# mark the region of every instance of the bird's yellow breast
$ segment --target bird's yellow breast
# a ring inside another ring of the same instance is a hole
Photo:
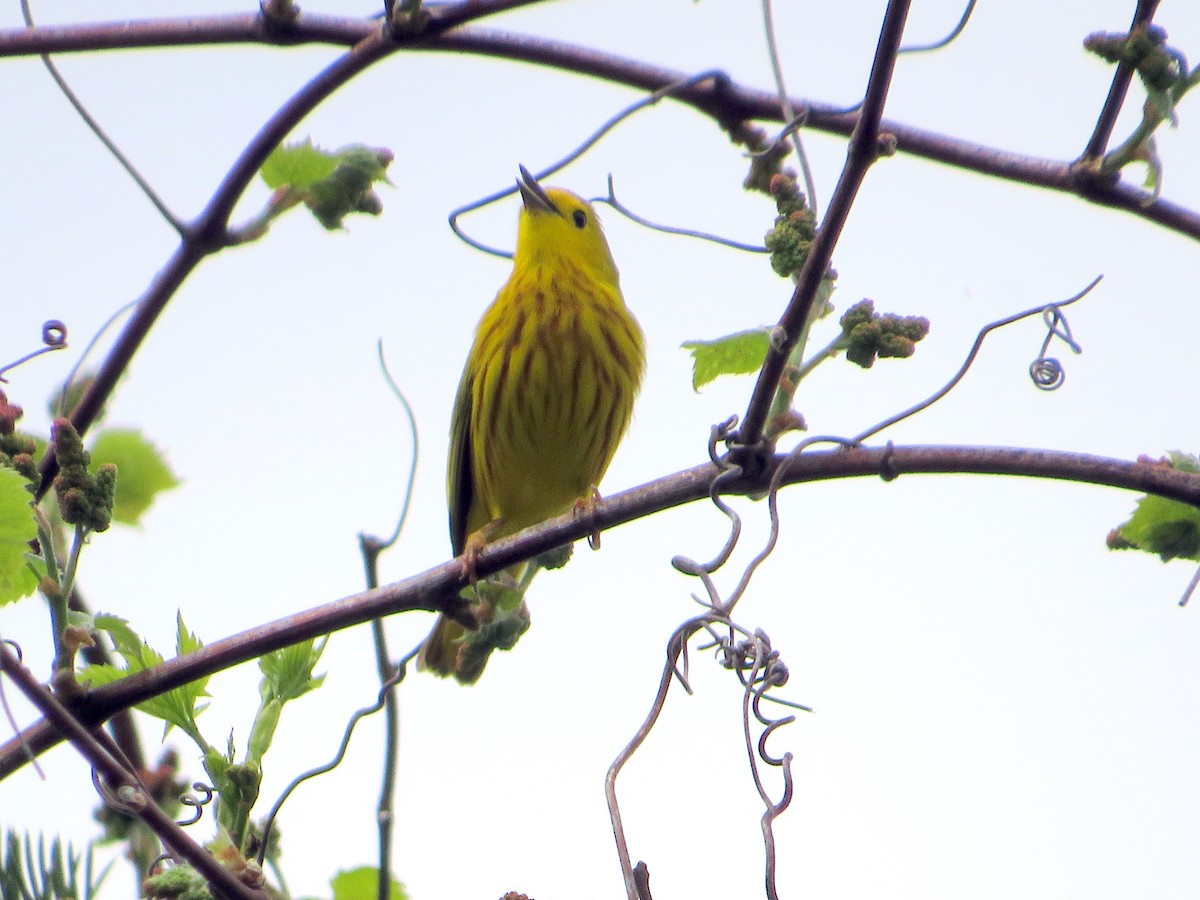
[[[503,518],[500,534],[508,534],[564,511],[598,485],[630,420],[644,365],[644,345],[641,329],[627,309],[617,286],[596,278],[590,270],[558,257],[517,267],[481,321],[471,357],[476,367],[471,374],[471,462],[475,491],[467,517],[467,534],[494,519]]]

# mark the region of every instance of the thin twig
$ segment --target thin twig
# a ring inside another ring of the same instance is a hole
[[[808,206],[814,216],[818,216],[819,206],[812,170],[804,147],[800,129],[804,116],[797,116],[788,93],[782,67],[781,55],[779,51],[774,21],[772,0],[761,0],[762,15],[769,60],[784,119],[789,122],[796,122],[797,126],[793,133],[793,142],[799,168],[805,183]]]
[[[48,54],[41,54],[42,62],[63,95],[90,130],[133,181],[167,223],[182,236],[184,226],[127,156],[121,150],[92,115],[67,82]],[[29,0],[20,0],[22,15],[28,28],[33,28],[34,24]]]
[[[330,761],[307,771],[292,780],[276,800],[263,823],[258,862],[262,864],[268,850],[268,839],[280,811],[293,792],[304,782],[333,770],[339,766],[344,758],[354,731],[359,721],[383,708],[394,687],[405,677],[406,661],[395,669],[391,678],[381,686],[375,703],[370,706],[361,708],[351,716],[346,726],[338,749]]]
[[[394,816],[393,803],[399,751],[399,712],[394,688],[404,676],[406,662],[399,667],[392,663],[382,619],[374,619],[371,624],[378,676],[381,683],[380,702],[384,709],[384,760],[377,811],[378,843],[378,869],[377,892],[378,900],[389,900],[391,893],[390,867]],[[396,524],[391,535],[383,540],[364,534],[359,535],[366,586],[369,590],[378,587],[378,561],[381,554],[397,542],[410,512],[419,455],[419,437],[415,415],[409,402],[388,368],[381,339],[377,348],[382,373],[390,389],[399,402],[409,427],[412,449],[405,490]]]
[[[905,419],[928,408],[948,394],[965,376],[978,354],[987,335],[994,331],[1026,318],[1043,313],[1047,308],[1047,303],[1011,315],[987,324],[979,331],[971,348],[957,372],[940,388],[927,398],[908,408],[868,428],[852,438],[853,443],[860,443]],[[1068,299],[1052,305],[1056,307],[1066,307],[1084,298],[1099,284],[1103,276],[1098,276],[1083,289]],[[1042,353],[1047,348],[1044,343]]]
[[[161,18],[144,20],[39,26],[35,28],[0,30],[0,58],[35,55],[91,52],[99,50],[252,44],[286,47],[302,44],[352,46],[380,28],[379,24],[361,17],[337,17],[302,12],[288,29],[264,28],[259,13],[242,13],[230,15]]]
[[[608,133],[635,113],[702,82],[724,78],[723,73],[713,70],[685,76],[652,92],[647,96],[631,103],[605,121],[582,142],[559,160],[539,169],[533,178],[537,181],[541,181],[569,165],[598,143]],[[458,238],[477,250],[503,258],[512,258],[511,252],[488,246],[470,237],[457,223],[461,216],[485,207],[516,193],[518,187],[510,186],[452,210],[448,218],[450,228]]]
[[[605,779],[605,792],[622,872],[626,888],[628,900],[639,900],[641,894],[627,845],[616,790],[616,782],[621,770],[648,737],[664,707],[671,683],[676,673],[676,664],[683,648],[692,635],[702,627],[707,617],[693,618],[678,627],[668,640],[667,655],[656,694],[644,721],[610,766]]]
[[[616,197],[613,177],[610,172],[607,180],[608,192],[607,196],[593,198],[592,202],[599,202],[607,204],[626,218],[647,229],[667,234],[698,239],[746,252],[763,254],[768,252],[765,246],[741,242],[703,231],[659,224],[651,221],[637,214],[626,206]]]
[[[1068,193],[1096,204],[1120,210],[1200,241],[1200,214],[1125,182],[1096,183],[1093,179],[1082,179],[1078,167],[1071,162],[1048,159],[983,145],[884,119],[879,130],[895,139],[895,151],[1012,182]],[[466,52],[548,66],[650,91],[681,79],[684,73],[576,45],[475,27],[456,30],[428,43],[424,49],[452,52]],[[675,98],[722,123],[754,120],[783,122],[776,94],[750,88],[726,80],[713,84],[702,84],[681,92]],[[846,136],[853,133],[863,113],[792,97],[794,108],[806,110],[806,128]]]
[[[942,49],[954,41],[964,30],[975,8],[977,0],[968,0],[958,23],[946,36],[937,41],[924,44],[902,45],[898,52],[902,54],[911,54],[931,52]]]

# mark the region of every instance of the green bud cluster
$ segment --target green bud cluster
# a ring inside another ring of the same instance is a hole
[[[771,180],[775,175],[783,174],[794,178],[795,172],[784,168],[783,164],[793,150],[789,141],[782,140],[772,143],[766,132],[762,129],[743,123],[741,128],[735,131],[731,135],[736,142],[744,145],[750,151],[751,163],[749,171],[743,183],[744,189],[771,195]]]
[[[157,900],[215,900],[206,880],[194,868],[184,865],[175,865],[163,869],[158,873],[144,879],[142,885],[143,896]]]
[[[90,454],[85,450],[80,435],[68,419],[57,419],[54,424],[52,434],[59,471],[53,482],[63,521],[68,524],[79,525],[91,531],[103,532],[111,525],[116,481],[116,466],[111,464],[101,465],[94,474],[88,471],[91,459]]]
[[[772,176],[769,183],[769,193],[776,201],[777,213],[773,228],[765,235],[765,245],[771,255],[771,264],[774,271],[781,276],[786,277],[798,273],[804,264],[816,235],[816,221],[804,194],[800,191],[795,176],[789,173],[779,173]]]
[[[909,358],[915,353],[915,344],[927,336],[930,326],[929,319],[922,317],[904,317],[891,314],[879,314],[875,312],[873,300],[866,299],[849,308],[840,321],[846,346],[846,359],[864,368],[870,368],[877,358]]]
[[[1184,67],[1178,54],[1166,45],[1167,32],[1159,26],[1141,24],[1128,33],[1113,33],[1099,32],[1089,35],[1084,42],[1084,48],[1113,64],[1125,64],[1134,68],[1150,90],[1165,91],[1175,87],[1184,75]]]
[[[37,450],[37,442],[30,436],[15,432],[4,433],[0,431],[0,466],[6,466],[14,469],[31,483],[36,483],[40,477],[36,464],[35,458]]]
[[[386,181],[385,170],[394,158],[390,150],[356,146],[341,152],[337,167],[329,177],[315,183],[309,188],[305,202],[316,218],[327,229],[341,228],[343,217],[351,213],[378,215],[382,212],[382,202],[371,186],[377,181]]]

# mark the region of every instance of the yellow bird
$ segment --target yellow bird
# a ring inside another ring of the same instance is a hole
[[[486,542],[511,534],[591,500],[630,421],[645,365],[643,333],[624,302],[614,261],[593,206],[568,190],[542,187],[523,166],[517,183],[523,200],[512,273],[481,319],[459,383],[452,420],[448,470],[449,519],[453,550],[469,570]],[[492,648],[468,652],[465,627],[442,616],[420,650],[420,667],[469,685],[480,677]]]

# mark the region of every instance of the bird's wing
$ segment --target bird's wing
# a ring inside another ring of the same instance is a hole
[[[472,394],[473,378],[467,366],[463,372],[458,389],[452,418],[447,470],[447,487],[449,518],[453,554],[458,557],[463,551],[466,543],[469,513],[475,490],[471,460],[472,445],[470,424],[472,416]]]

